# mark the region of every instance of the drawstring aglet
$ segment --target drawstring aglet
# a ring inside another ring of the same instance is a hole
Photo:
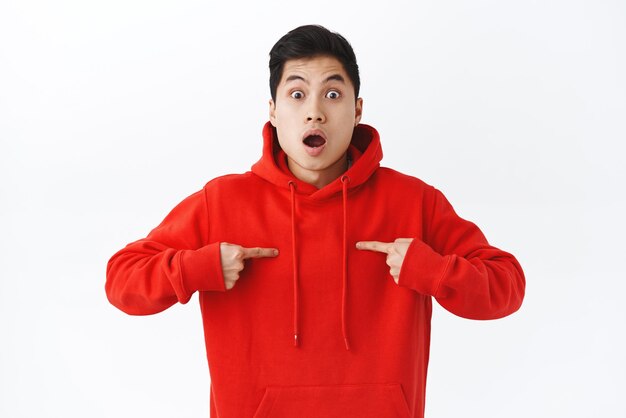
[[[294,345],[296,348],[299,344],[299,338],[298,334],[294,334]]]

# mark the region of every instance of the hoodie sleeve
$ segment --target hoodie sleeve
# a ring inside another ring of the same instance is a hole
[[[149,233],[147,237],[131,243],[113,255],[107,265],[105,290],[109,301],[120,310],[132,315],[144,315],[157,313],[166,309],[177,302],[187,303],[195,291],[226,291],[220,260],[220,242],[208,243],[208,217],[205,193],[204,189],[186,198],[173,209],[159,225]]]
[[[525,291],[525,278],[521,266],[513,255],[489,245],[485,237],[476,225],[459,217],[445,197],[440,191],[432,188],[432,205],[425,198],[424,229],[423,240],[415,239],[408,248],[400,273],[398,284],[412,289],[420,293],[435,297],[439,304],[452,313],[470,319],[494,319],[504,317],[518,310],[521,305]]]

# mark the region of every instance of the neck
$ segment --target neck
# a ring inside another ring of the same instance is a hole
[[[349,169],[348,162],[347,151],[339,160],[323,170],[307,170],[298,165],[288,157],[287,161],[289,169],[295,177],[302,181],[310,184],[320,189],[331,183]]]

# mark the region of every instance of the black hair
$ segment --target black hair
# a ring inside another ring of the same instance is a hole
[[[325,55],[332,56],[341,62],[354,87],[356,100],[358,98],[360,83],[359,72],[355,54],[349,42],[342,35],[330,31],[321,25],[304,25],[292,30],[283,36],[271,49],[269,62],[270,76],[269,80],[271,96],[274,101],[276,100],[276,90],[282,76],[284,64],[287,60],[304,58]]]

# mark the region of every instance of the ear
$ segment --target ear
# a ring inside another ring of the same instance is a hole
[[[358,98],[355,105],[355,126],[359,124],[362,116],[363,104],[363,100],[362,98]]]
[[[272,125],[272,126],[276,127],[275,118],[276,120],[275,113],[276,107],[273,99],[270,99],[269,102],[269,118]]]

